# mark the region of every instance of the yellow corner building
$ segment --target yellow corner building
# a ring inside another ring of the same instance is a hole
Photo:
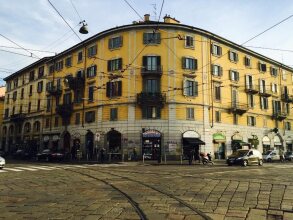
[[[292,137],[291,124],[293,117],[290,111],[293,100],[292,92],[293,69],[283,64],[236,44],[213,33],[190,26],[181,24],[178,20],[169,16],[164,16],[164,22],[156,22],[149,20],[149,15],[145,15],[145,21],[114,28],[101,32],[53,57],[44,58],[28,66],[6,78],[7,88],[5,96],[4,115],[2,130],[2,149],[11,152],[19,146],[26,146],[36,151],[47,148],[64,151],[69,154],[78,149],[81,153],[83,158],[94,159],[103,147],[110,160],[129,160],[134,148],[140,158],[155,160],[172,160],[181,158],[190,146],[202,152],[211,152],[216,159],[225,159],[227,155],[240,148],[250,147],[258,149],[262,152],[272,149],[292,152]]]

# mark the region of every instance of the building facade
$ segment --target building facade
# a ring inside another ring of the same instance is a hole
[[[145,155],[145,159],[178,159],[183,153],[186,146],[199,146],[201,151],[212,152],[216,158],[223,159],[234,150],[248,145],[263,151],[270,149],[279,149],[292,151],[292,137],[291,124],[293,116],[290,110],[293,99],[293,69],[283,64],[234,43],[207,31],[182,24],[169,16],[164,16],[164,22],[152,22],[146,14],[145,21],[106,30],[72,47],[53,57],[43,59],[17,72],[6,78],[7,86],[5,97],[3,136],[6,151],[14,144],[28,139],[38,141],[38,146],[45,148],[59,149],[69,152],[76,143],[80,143],[82,152],[89,158],[93,158],[96,151],[104,147],[110,156],[124,160],[128,158],[134,147],[140,156]],[[33,71],[38,72],[40,67],[44,67],[44,76],[15,85],[15,80],[20,81]],[[40,81],[44,82],[44,89],[40,93],[35,92],[30,96],[30,87],[37,88]],[[20,94],[22,89],[29,95],[22,99],[13,99],[15,91]],[[40,130],[33,129],[38,121]],[[27,122],[31,128],[28,133]]]

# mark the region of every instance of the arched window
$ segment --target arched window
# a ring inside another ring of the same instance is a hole
[[[34,124],[33,129],[34,127],[34,132],[40,132],[40,122],[38,121],[37,120]]]
[[[24,133],[29,133],[31,131],[31,127],[30,123],[26,123],[24,126]]]

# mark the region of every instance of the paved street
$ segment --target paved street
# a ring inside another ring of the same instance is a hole
[[[38,163],[27,163],[29,162],[10,164],[3,170],[0,170],[0,219],[181,219],[258,219],[293,219],[293,163],[280,163],[266,164],[262,167],[255,166],[247,167],[228,167],[223,164],[211,166],[195,165],[144,165],[136,163],[114,164],[107,164],[103,165]]]

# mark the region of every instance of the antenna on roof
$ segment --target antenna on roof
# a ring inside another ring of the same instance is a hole
[[[153,8],[154,12],[153,10],[154,16],[154,20],[157,20],[157,11],[156,4],[150,4],[154,7]]]

